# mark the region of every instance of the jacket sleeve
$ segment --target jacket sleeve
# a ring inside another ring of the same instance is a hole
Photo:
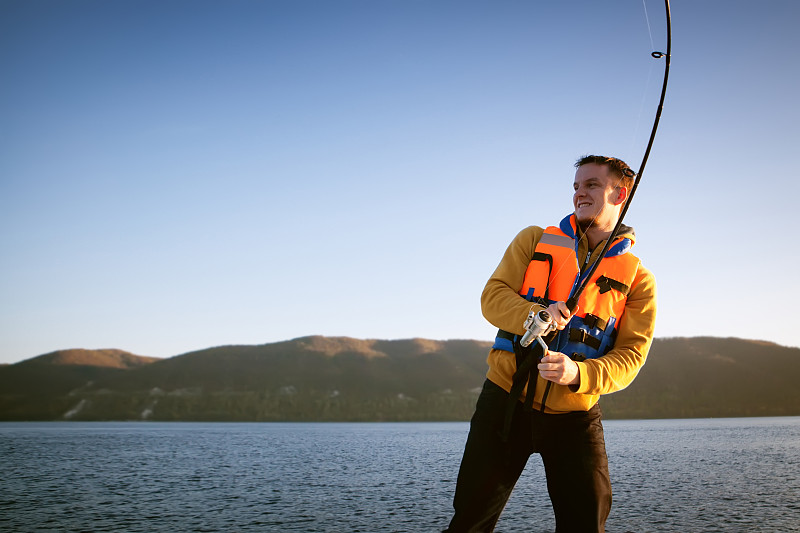
[[[605,355],[596,359],[590,359],[578,363],[580,374],[580,385],[570,387],[574,392],[595,395],[611,393],[625,388],[632,382],[645,362],[653,338],[656,315],[656,285],[654,275],[647,269],[640,265],[626,303],[625,309],[621,318],[614,348]]]
[[[522,230],[514,239],[508,247],[500,263],[486,284],[481,297],[481,304],[483,315],[490,323],[499,328],[512,333],[520,335],[524,334],[523,324],[531,308],[542,308],[528,301],[518,294],[524,280],[524,276],[533,255],[534,250],[543,233],[543,228],[531,226]]]

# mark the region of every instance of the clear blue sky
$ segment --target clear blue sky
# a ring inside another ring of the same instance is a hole
[[[118,348],[142,355],[167,357],[215,345],[268,343],[313,334],[375,338],[492,339],[495,329],[482,318],[478,296],[509,242],[524,226],[553,224],[570,211],[574,159],[590,152],[617,155],[638,169],[655,112],[663,65],[649,54],[666,46],[663,2],[651,0],[637,1],[504,2],[384,0],[199,1],[195,0],[0,0],[0,362],[15,362],[62,348]],[[640,188],[625,220],[638,231],[637,253],[658,278],[660,305],[656,336],[734,336],[799,346],[798,222],[793,194],[798,178],[800,62],[795,51],[800,5],[794,1],[673,0],[673,67],[662,124]]]

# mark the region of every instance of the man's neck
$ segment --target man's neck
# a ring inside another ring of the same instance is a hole
[[[608,231],[600,230],[596,228],[589,228],[586,233],[587,238],[590,250],[594,249],[601,243],[610,236],[613,229]]]
[[[607,229],[594,226],[586,228],[580,228],[580,231],[587,240],[590,251],[594,249],[602,242],[610,236],[613,230],[613,226]]]

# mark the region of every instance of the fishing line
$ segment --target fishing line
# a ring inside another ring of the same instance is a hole
[[[642,92],[642,95],[634,130],[631,139],[629,146],[629,151],[632,152],[635,146],[637,138],[638,138],[646,101],[649,90],[650,83],[654,67],[654,66],[651,62]]]
[[[656,59],[665,59],[664,75],[660,98],[651,132],[638,172],[630,171],[629,176],[634,178],[634,182],[617,220],[616,224],[605,242],[599,255],[588,271],[580,277],[581,281],[566,302],[568,309],[573,313],[577,308],[579,299],[620,231],[624,217],[629,207],[640,182],[655,138],[663,108],[668,82],[671,54],[671,18],[669,0],[665,0],[667,44],[666,52],[653,51],[650,56]],[[512,390],[510,394],[511,402],[507,411],[503,434],[507,438],[511,418],[513,414],[514,403],[528,381],[518,381],[518,378],[525,378],[525,374],[529,372],[534,363],[534,352],[530,351],[516,371],[514,375]],[[541,411],[544,412],[546,401],[552,382],[548,380],[541,402]],[[645,6],[645,15],[652,44],[652,34]],[[551,332],[548,336],[547,342],[551,341],[556,332]],[[532,395],[529,390],[530,399],[526,399],[526,404],[533,401]],[[542,350],[542,354],[538,356],[539,360],[546,350]],[[550,278],[546,286],[550,286]]]
[[[571,311],[577,307],[577,302],[588,281],[594,274],[599,264],[618,235],[624,217],[635,193],[647,162],[659,123],[666,92],[671,54],[671,18],[669,0],[665,0],[665,4],[667,32],[667,53],[656,51],[651,52],[651,57],[655,59],[666,58],[662,90],[650,137],[638,172],[634,172],[628,176],[634,178],[634,182],[629,191],[616,225],[607,239],[600,255],[585,274],[579,274],[577,290],[567,303]],[[654,67],[651,62],[647,75],[633,137],[631,141],[630,149],[633,149],[640,126],[647,97],[647,93]],[[652,51],[655,49],[652,31],[646,4],[646,0],[642,0],[644,15]],[[593,225],[600,213],[596,213],[590,222],[588,228]],[[562,264],[552,277],[554,279],[566,265]],[[587,262],[592,254],[592,250],[588,250]],[[584,232],[579,239],[588,238]],[[545,288],[549,289],[550,283],[549,278]],[[616,185],[621,186],[622,176]]]
[[[648,143],[638,171],[635,175],[635,180],[615,226],[608,238],[598,260],[591,268],[584,281],[566,303],[571,310],[577,308],[578,299],[587,285],[586,281],[592,277],[611,244],[618,234],[625,216],[643,175],[655,138],[663,109],[668,83],[671,54],[671,18],[669,0],[665,0],[667,44],[666,52],[653,51],[650,56],[656,59],[665,59],[663,82],[660,97]]]
[[[650,40],[651,49],[655,49],[651,27],[647,10],[646,4],[646,0],[642,0],[644,11],[645,19],[647,27]]]
[[[654,67],[655,66],[651,63],[647,73],[646,80],[642,92],[642,96],[636,121],[636,125],[632,136],[629,151],[633,151],[640,128],[646,100]],[[644,16],[648,32],[651,50],[655,48],[652,31],[646,4],[646,0],[642,0]]]

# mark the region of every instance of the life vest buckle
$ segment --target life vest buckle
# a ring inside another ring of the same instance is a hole
[[[584,344],[594,349],[594,350],[598,350],[602,344],[601,340],[589,334],[585,330],[574,328],[569,329],[569,341],[572,342]]]
[[[583,317],[583,321],[586,326],[593,329],[598,328],[604,331],[607,325],[607,321],[593,314],[588,313]]]

